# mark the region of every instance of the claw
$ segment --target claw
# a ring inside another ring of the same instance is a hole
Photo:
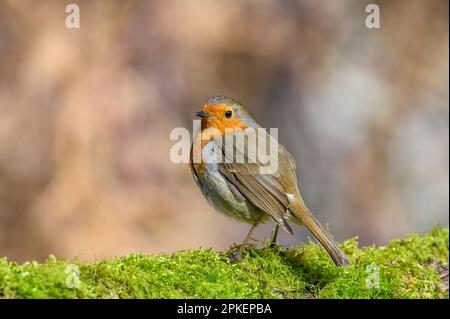
[[[241,263],[242,262],[243,262],[242,258],[241,253],[235,253],[237,254],[233,254],[229,259],[230,263],[235,262],[236,262],[236,261]]]

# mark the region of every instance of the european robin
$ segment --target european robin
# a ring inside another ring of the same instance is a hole
[[[201,118],[201,128],[195,138],[191,147],[190,162],[191,171],[198,186],[209,203],[218,211],[252,225],[249,232],[233,258],[241,261],[241,254],[255,228],[262,223],[273,221],[276,225],[271,243],[275,242],[279,227],[292,236],[292,230],[287,221],[306,227],[324,248],[336,265],[344,266],[349,264],[348,259],[335,243],[331,235],[315,218],[305,204],[297,185],[295,161],[285,147],[277,143],[275,150],[278,154],[276,171],[267,173],[261,171],[261,161],[250,161],[247,155],[247,161],[241,162],[219,159],[217,149],[224,146],[224,141],[228,134],[243,134],[252,130],[263,131],[268,139],[272,138],[267,131],[262,129],[251,117],[246,109],[237,101],[229,97],[217,96],[208,99],[202,106],[202,110],[195,113]],[[257,147],[248,142],[244,144],[243,151],[249,153]],[[194,144],[197,140],[201,156],[196,157]],[[233,150],[236,155],[242,151],[233,144]]]

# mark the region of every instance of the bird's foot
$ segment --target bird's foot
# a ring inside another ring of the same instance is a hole
[[[239,252],[234,254],[229,258],[229,262],[231,263],[236,262],[241,262],[239,263],[243,262],[242,258],[241,254],[242,256],[241,252]]]
[[[277,238],[279,230],[279,226],[277,224],[272,232],[270,243],[268,246],[270,248],[274,248],[277,244]]]
[[[275,241],[271,241],[268,246],[270,248],[275,248],[277,246],[277,242]]]

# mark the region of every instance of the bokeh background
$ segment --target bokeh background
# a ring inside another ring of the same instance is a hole
[[[449,225],[449,67],[448,0],[417,1],[401,0],[379,1],[344,0],[340,1],[278,1],[260,0],[226,1],[199,0],[139,1],[44,1],[0,0],[0,255],[16,261],[43,260],[50,254],[63,258],[94,260],[136,252],[153,253],[200,247],[222,249],[242,240],[249,227],[214,212],[198,191],[187,165],[175,165],[169,160],[171,130],[176,127],[192,128],[193,113],[206,98],[218,94],[231,96],[241,101],[263,127],[278,127],[280,142],[286,145],[296,159],[301,191],[311,209],[339,240],[359,235],[361,245],[381,244],[412,231],[425,231],[436,224]],[[365,6],[376,2],[381,8],[381,29],[367,29]],[[65,7],[72,2],[80,5],[81,29],[67,29]],[[295,245],[309,237],[304,230],[295,227],[295,238],[281,234],[281,244]],[[255,237],[262,240],[268,238],[272,227],[268,225],[260,228]]]

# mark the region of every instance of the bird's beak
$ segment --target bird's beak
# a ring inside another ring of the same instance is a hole
[[[205,111],[199,111],[195,112],[195,115],[202,118],[211,118],[212,116],[212,115]]]

